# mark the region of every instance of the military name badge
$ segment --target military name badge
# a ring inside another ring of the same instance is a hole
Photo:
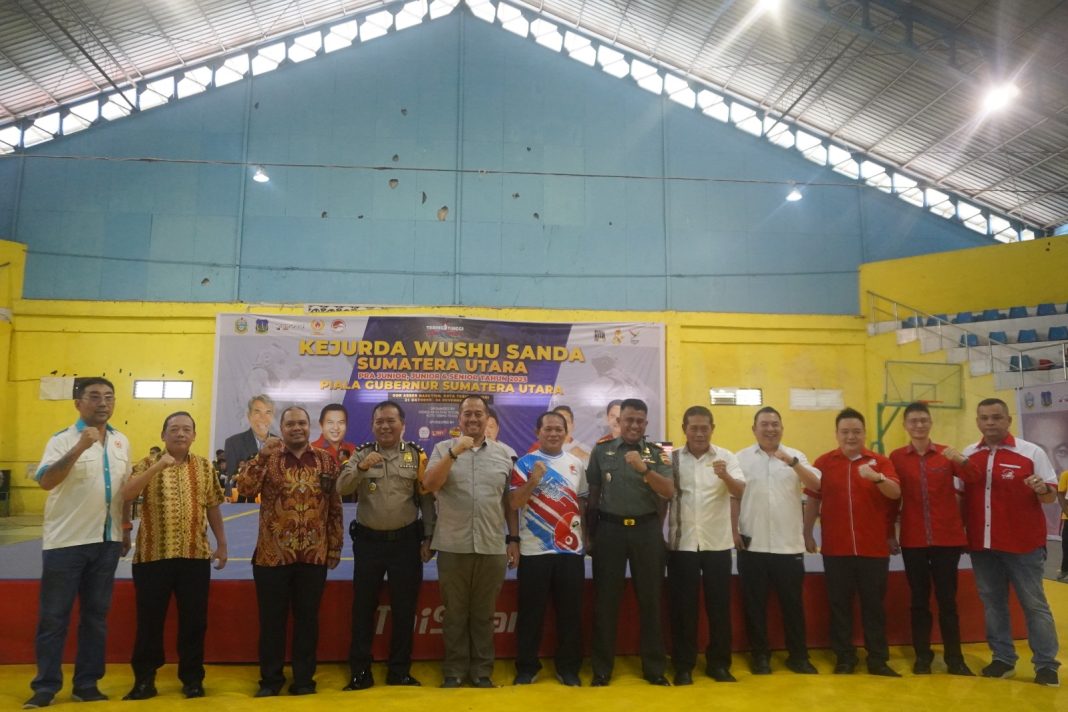
[[[368,490],[373,493],[373,492],[377,491],[378,487],[376,483],[374,481],[370,481],[368,485]]]

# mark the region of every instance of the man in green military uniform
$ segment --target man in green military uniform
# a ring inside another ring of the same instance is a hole
[[[674,495],[674,484],[668,459],[660,447],[645,440],[648,408],[644,400],[626,399],[621,404],[619,418],[620,436],[593,447],[587,471],[589,490],[588,522],[591,528],[595,606],[592,659],[593,686],[606,686],[610,682],[614,661],[619,607],[628,561],[639,606],[640,622],[640,650],[644,678],[653,685],[670,685],[665,676],[666,658],[661,630],[661,590],[664,566],[664,546],[660,513],[664,503]]]
[[[376,440],[359,446],[343,469],[338,481],[338,489],[341,494],[359,493],[356,517],[350,525],[354,556],[354,593],[352,611],[352,637],[349,658],[351,677],[345,690],[363,690],[374,685],[371,669],[375,614],[384,577],[388,578],[392,616],[392,631],[386,681],[388,685],[417,686],[421,683],[410,674],[414,621],[424,562],[430,559],[429,537],[433,534],[434,519],[433,498],[421,490],[427,459],[425,452],[415,442],[404,442],[404,411],[398,403],[387,400],[376,405],[372,413],[372,430]]]

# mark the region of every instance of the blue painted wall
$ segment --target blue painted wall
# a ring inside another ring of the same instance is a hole
[[[853,314],[857,303],[857,267],[863,262],[990,244],[982,236],[840,176],[777,147],[461,13],[43,145],[22,158],[0,159],[0,229],[29,246],[25,296],[35,298],[426,304]],[[785,203],[783,180],[810,183],[801,202]],[[249,180],[253,164],[267,164],[272,180],[264,185]]]

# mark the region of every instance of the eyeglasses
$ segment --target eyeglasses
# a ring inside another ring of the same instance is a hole
[[[97,404],[103,403],[112,404],[115,402],[115,395],[102,395],[98,393],[90,393],[82,395],[81,399],[90,403]]]

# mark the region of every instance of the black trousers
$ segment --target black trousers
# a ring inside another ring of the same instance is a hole
[[[864,641],[869,666],[888,661],[889,654],[885,631],[885,618],[884,601],[887,585],[889,557],[829,556],[823,555],[825,578],[830,607],[830,630],[831,646],[840,661],[855,662],[857,658],[852,639],[854,598],[859,598]]]
[[[318,613],[327,574],[327,566],[299,563],[273,567],[253,565],[253,573],[259,610],[259,653],[261,677],[260,686],[279,690],[285,683],[284,668],[287,624],[291,610],[293,617],[292,665],[294,686],[312,685],[317,663],[316,655],[319,629]]]
[[[961,554],[961,547],[930,547],[926,548],[903,548],[901,552],[911,593],[911,628],[913,645],[918,660],[930,661],[933,657],[930,642],[933,619],[930,608],[930,597],[932,581],[938,606],[939,627],[942,635],[945,662],[962,662],[960,630],[956,602],[959,562]]]
[[[709,641],[705,651],[707,667],[729,669],[731,662],[731,642],[732,636],[730,607],[731,589],[731,550],[694,552],[684,551],[672,551],[668,553],[668,577],[672,642],[672,660],[676,672],[690,672],[696,663],[699,614],[698,605],[699,590],[703,585],[705,609],[708,621]]]
[[[416,523],[388,535],[356,526],[353,544],[354,560],[352,618],[352,633],[349,656],[350,669],[353,675],[369,669],[372,662],[372,644],[376,628],[375,617],[384,578],[388,577],[391,618],[391,638],[388,662],[389,675],[402,676],[409,674],[412,652],[414,619],[423,572],[420,550],[422,531],[420,523]],[[394,538],[384,540],[387,535]]]
[[[1062,558],[1061,557],[1060,573],[1068,572],[1068,520],[1062,520],[1061,524]]]
[[[540,669],[539,653],[548,601],[552,598],[556,621],[557,644],[555,660],[557,674],[578,674],[582,660],[581,637],[581,614],[585,573],[584,556],[562,553],[520,557],[518,568],[518,617],[516,629],[517,645],[516,671],[534,674]]]
[[[664,675],[666,660],[661,622],[661,591],[664,574],[664,544],[659,521],[655,519],[629,527],[602,519],[597,525],[593,555],[593,577],[595,593],[595,610],[593,630],[592,665],[594,675],[610,676],[613,670],[620,603],[626,580],[626,569],[629,561],[632,582],[639,606],[640,638],[640,651],[643,673],[647,677]]]
[[[207,625],[208,597],[210,582],[210,562],[206,559],[187,559],[177,558],[133,564],[132,573],[136,595],[136,612],[137,628],[131,664],[136,679],[151,677],[165,662],[163,637],[165,621],[172,595],[176,601],[178,617],[177,649],[179,658],[178,677],[186,685],[201,683],[204,677],[204,644]]]
[[[800,662],[808,660],[805,617],[803,603],[803,589],[805,572],[803,554],[780,554],[739,550],[738,555],[738,568],[742,589],[746,628],[752,655],[770,656],[767,628],[767,606],[769,589],[774,589],[782,615],[785,641],[790,661]]]

